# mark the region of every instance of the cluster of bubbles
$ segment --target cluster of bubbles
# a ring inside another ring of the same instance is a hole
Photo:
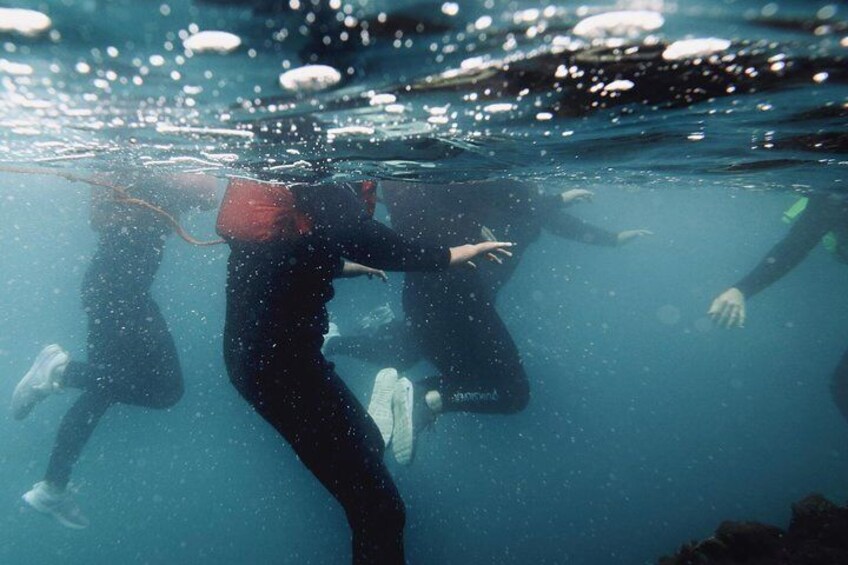
[[[306,152],[331,157],[361,151],[368,145],[378,148],[396,140],[436,139],[448,144],[434,156],[477,149],[477,140],[521,136],[566,138],[574,135],[574,127],[556,116],[583,114],[615,106],[635,103],[657,105],[646,92],[656,78],[646,64],[667,74],[703,65],[703,76],[727,74],[721,80],[725,94],[737,93],[736,79],[754,79],[770,72],[775,82],[793,70],[793,62],[778,46],[754,47],[718,37],[691,37],[668,41],[658,35],[666,24],[664,13],[646,10],[602,11],[584,7],[573,10],[552,6],[514,11],[499,19],[487,14],[471,16],[465,24],[458,21],[464,9],[456,2],[443,2],[438,13],[452,23],[443,28],[425,23],[388,33],[391,49],[419,48],[418,59],[428,56],[428,64],[403,70],[403,80],[393,83],[386,73],[372,76],[330,48],[321,62],[304,59],[299,66],[286,58],[275,82],[278,90],[256,83],[251,94],[240,93],[229,107],[199,107],[198,96],[215,98],[229,82],[211,67],[201,76],[210,86],[186,82],[183,65],[194,56],[236,56],[256,76],[267,74],[256,59],[274,56],[266,40],[239,36],[236,29],[202,29],[195,23],[165,41],[165,50],[174,54],[172,62],[157,52],[146,58],[132,53],[133,74],[100,68],[105,58],[118,58],[119,48],[92,49],[93,61],[79,60],[72,67],[79,76],[92,75],[93,92],[86,92],[75,102],[93,104],[111,95],[110,103],[92,107],[75,107],[58,80],[41,84],[64,100],[57,111],[52,100],[32,94],[40,69],[24,61],[0,58],[0,78],[8,95],[0,97],[0,111],[12,116],[12,109],[36,110],[39,119],[56,111],[65,119],[92,118],[78,130],[133,129],[135,142],[144,130],[160,136],[143,141],[147,149],[163,147],[177,154],[182,146],[207,167],[229,166],[253,151],[248,161],[264,163],[270,170],[308,162],[302,158]],[[359,56],[376,41],[378,25],[392,25],[392,15],[381,13],[369,21],[336,1],[335,33],[349,44],[360,37]],[[47,35],[54,43],[62,39],[48,15],[33,10],[0,8],[0,34],[16,34],[29,39]],[[174,85],[183,83],[175,96],[166,87],[138,102],[125,94],[133,86],[142,87],[160,68]],[[17,136],[50,131],[62,137],[64,121],[52,126],[43,120],[5,119]],[[61,140],[79,145],[69,158],[83,158],[109,147],[110,142],[84,141],[77,134]],[[694,88],[681,83],[669,105],[682,105],[709,98]],[[758,51],[772,50],[763,69],[749,61]],[[401,159],[383,159],[406,166],[417,159],[415,151],[405,150]],[[820,70],[807,79],[820,85],[832,78],[829,70]],[[813,31],[818,35],[838,30],[838,26],[823,23]],[[272,33],[276,43],[290,36],[285,27]],[[314,44],[335,47],[334,38],[324,35]],[[824,22],[837,13],[835,7],[816,14]],[[688,134],[688,141],[703,141],[703,130]],[[173,155],[169,161],[187,163],[188,155]],[[173,13],[166,3],[159,8],[164,17]],[[56,74],[64,70],[55,62],[48,67]],[[314,14],[307,14],[305,21],[317,26]],[[15,53],[14,43],[6,42],[6,52]],[[285,139],[287,151],[279,151],[280,140]],[[163,162],[147,155],[145,163]],[[116,94],[115,85],[128,86]]]

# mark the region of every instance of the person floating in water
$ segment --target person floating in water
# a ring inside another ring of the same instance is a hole
[[[38,355],[33,365],[14,390],[11,405],[13,418],[24,420],[37,404],[61,389],[77,389],[82,392],[62,419],[44,478],[23,495],[23,500],[35,510],[51,515],[66,527],[81,529],[90,525],[67,489],[73,467],[100,420],[109,408],[116,403],[160,409],[173,407],[183,395],[183,378],[174,341],[150,289],[162,259],[165,238],[172,229],[164,219],[151,210],[118,202],[100,187],[92,191],[91,224],[98,236],[96,250],[83,279],[82,301],[88,319],[87,362],[75,361],[58,345],[47,345]],[[118,184],[133,182],[133,197],[142,198],[175,216],[194,207],[209,209],[215,205],[214,178],[194,175],[173,175],[134,182],[122,175],[109,175],[107,181]]]
[[[231,253],[228,262],[226,321],[224,333],[224,357],[230,380],[244,399],[291,445],[298,457],[344,508],[352,533],[353,562],[357,564],[404,564],[403,534],[405,519],[404,505],[383,460],[385,446],[380,431],[322,353],[323,335],[329,328],[326,304],[334,295],[332,278],[346,274],[369,274],[355,267],[360,264],[375,270],[440,270],[462,266],[476,257],[508,252],[509,243],[487,242],[452,247],[411,243],[371,217],[353,185],[291,186],[234,178],[225,194],[218,221],[218,232],[230,243]]]
[[[779,280],[797,266],[819,242],[823,243],[838,261],[848,264],[848,200],[844,196],[815,194],[801,200],[786,213],[786,220],[795,222],[788,234],[771,249],[754,269],[741,280],[715,298],[707,312],[717,325],[727,328],[743,328],[747,318],[746,301]],[[848,350],[845,351],[833,374],[831,388],[833,400],[844,418],[848,421]]]
[[[395,229],[403,236],[432,246],[448,241],[469,241],[481,236],[504,239],[518,244],[509,265],[438,273],[407,273],[402,298],[406,316],[369,334],[335,337],[327,343],[327,355],[347,354],[385,365],[391,355],[397,367],[408,368],[424,357],[433,363],[440,374],[414,383],[391,369],[383,370],[376,379],[370,410],[400,464],[412,463],[418,433],[443,412],[467,412],[507,414],[523,411],[529,400],[529,383],[516,344],[495,307],[498,292],[514,273],[523,252],[546,231],[556,236],[593,245],[616,247],[651,233],[646,230],[610,232],[587,223],[563,211],[568,205],[593,198],[588,190],[573,190],[558,194],[544,194],[531,184],[505,180],[435,186],[395,182],[383,182],[383,194]]]

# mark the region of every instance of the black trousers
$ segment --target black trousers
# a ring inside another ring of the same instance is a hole
[[[147,292],[133,293],[131,289],[119,289],[113,292],[103,288],[91,288],[83,292],[83,300],[88,318],[88,362],[70,362],[64,374],[64,386],[81,389],[82,393],[68,411],[61,422],[44,479],[63,488],[67,484],[73,467],[101,418],[110,406],[117,403],[160,409],[171,407],[182,398],[184,388],[182,374],[174,342],[158,306]]]
[[[265,324],[236,324],[231,319],[230,312],[239,308],[230,305],[225,333],[225,361],[231,381],[238,391],[253,407],[292,447],[302,462],[342,505],[353,533],[353,563],[358,564],[404,564],[403,535],[405,512],[402,500],[383,461],[384,446],[379,431],[365,410],[335,372],[332,364],[324,359],[320,350],[322,338],[320,332],[304,332],[297,335],[271,335]]]

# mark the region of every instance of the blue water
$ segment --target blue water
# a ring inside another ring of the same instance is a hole
[[[846,128],[845,116],[791,122],[796,113],[848,101],[845,85],[831,81],[721,98],[671,110],[636,104],[628,114],[610,110],[538,122],[533,108],[495,115],[482,124],[460,111],[456,129],[421,130],[424,105],[468,106],[461,92],[397,95],[410,108],[394,123],[362,101],[339,108],[344,93],[379,92],[458,65],[464,56],[435,61],[424,39],[403,50],[379,44],[352,57],[361,64],[343,90],[324,91],[305,114],[331,125],[370,124],[378,133],[352,140],[253,138],[156,132],[153,119],[180,126],[259,128],[258,119],[290,120],[290,110],[270,109],[268,99],[283,95],[276,81],[284,60],[298,66],[297,47],[269,42],[261,19],[243,10],[173,3],[164,17],[158,3],[67,1],[6,3],[49,12],[61,37],[29,39],[0,34],[1,59],[32,65],[32,76],[0,74],[0,166],[38,166],[76,175],[147,163],[151,170],[205,170],[219,177],[307,159],[313,166],[288,171],[308,179],[368,175],[433,179],[511,176],[536,181],[550,192],[583,186],[596,192],[595,201],[575,210],[580,217],[611,229],[648,228],[656,234],[622,249],[594,248],[545,236],[528,251],[497,305],[519,346],[533,387],[529,409],[510,417],[449,415],[423,436],[417,461],[410,469],[388,462],[407,505],[407,555],[410,563],[535,563],[648,564],[690,539],[708,536],[723,519],[758,520],[786,526],[791,502],[813,491],[843,503],[848,497],[848,427],[829,398],[829,377],[845,349],[848,330],[848,271],[819,247],[792,273],[750,302],[745,330],[714,329],[706,315],[711,298],[749,270],[788,229],[779,219],[801,189],[844,191],[845,152],[762,148],[763,140]],[[172,237],[153,289],[179,348],[188,391],[178,406],[164,412],[117,406],[104,418],[73,474],[77,499],[93,524],[85,531],[69,531],[24,506],[19,498],[43,473],[58,422],[75,396],[71,391],[48,399],[23,423],[0,414],[0,564],[344,563],[350,560],[348,528],[342,511],[272,430],[239,398],[227,380],[221,353],[226,247],[196,248]],[[8,398],[41,346],[55,342],[82,357],[87,329],[78,291],[96,239],[87,222],[89,188],[55,176],[0,173],[0,398]],[[773,42],[772,51],[844,56],[843,33],[818,36],[753,25],[751,16],[772,10],[762,2],[597,2],[591,9],[643,7],[662,10],[667,22],[658,34],[671,40],[690,36]],[[387,302],[399,313],[402,275],[393,274],[387,287],[370,281],[340,281],[330,310],[343,331],[353,331],[359,319]],[[239,33],[247,45],[229,56],[199,55],[180,66],[180,80],[168,77],[177,65],[162,43],[190,23]],[[340,356],[336,368],[364,403],[377,367]],[[462,7],[462,19],[491,13],[498,27],[519,9],[538,4],[499,2]],[[827,2],[776,2],[778,15],[812,18]],[[214,213],[186,216],[187,231],[205,239],[214,233]],[[133,59],[160,53],[167,58],[135,87]],[[103,93],[91,85],[98,69],[131,78]],[[784,167],[745,171],[730,166],[771,159],[791,159]],[[465,149],[447,156],[420,146],[421,138]],[[204,153],[232,153],[235,160],[185,162]],[[26,107],[14,94],[50,102],[49,108]],[[578,20],[576,3],[563,3],[569,26]],[[91,75],[72,71],[79,60],[92,65]],[[256,98],[254,112],[230,106]],[[840,4],[833,19],[845,21],[848,14]],[[204,86],[198,95],[186,95],[185,86]],[[372,14],[387,7],[365,4]],[[119,56],[102,55],[111,44]]]

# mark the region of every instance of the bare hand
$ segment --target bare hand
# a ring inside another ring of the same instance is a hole
[[[717,297],[712,303],[708,313],[713,322],[720,327],[731,328],[736,327],[743,328],[746,318],[746,307],[744,294],[736,288],[730,288]]]
[[[345,260],[342,271],[342,277],[349,278],[362,276],[366,276],[371,279],[376,277],[384,282],[387,282],[388,278],[385,272],[381,270],[372,268],[352,261]]]
[[[647,236],[651,236],[655,234],[652,231],[643,229],[638,229],[636,230],[629,230],[623,231],[618,233],[617,238],[617,244],[620,246],[626,244],[635,239],[641,238]]]
[[[591,202],[594,197],[594,192],[584,189],[571,189],[560,194],[562,200],[565,205],[569,205],[580,202]]]
[[[473,267],[477,266],[471,261],[475,258],[482,255],[488,259],[498,263],[502,263],[502,256],[508,257],[512,257],[512,253],[508,249],[514,246],[515,243],[491,241],[485,241],[480,243],[463,245],[450,248],[450,266],[467,265]]]

